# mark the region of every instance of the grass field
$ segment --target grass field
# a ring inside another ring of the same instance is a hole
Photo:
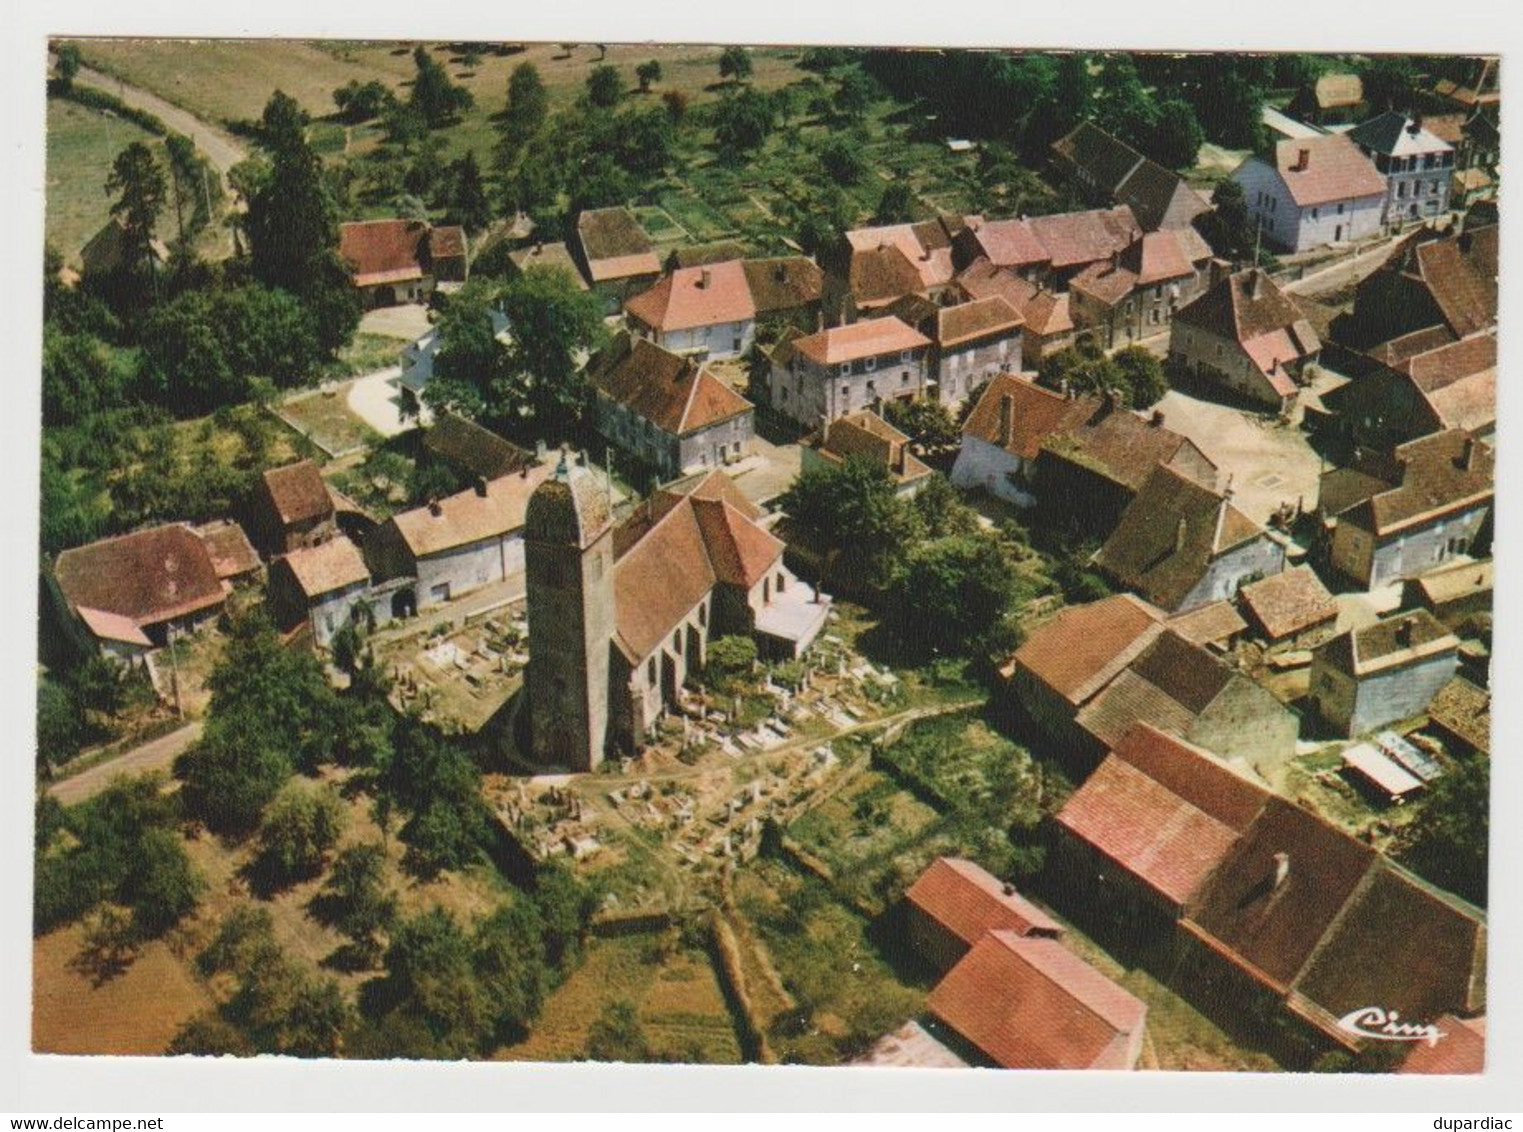
[[[345,384],[334,388],[304,394],[281,403],[276,410],[278,417],[331,455],[339,455],[369,447],[381,438],[375,431],[349,409],[347,401],[349,385]]]
[[[45,231],[47,241],[63,255],[66,262],[78,266],[80,249],[108,221],[111,199],[104,188],[114,156],[134,141],[144,141],[161,153],[162,141],[129,121],[55,97],[47,102],[46,169],[46,208]]]
[[[743,1060],[734,1025],[709,958],[703,950],[652,934],[591,939],[582,964],[549,998],[528,1039],[498,1051],[499,1060],[562,1061],[583,1059],[589,1028],[605,1008],[616,1001],[628,1001],[636,1007],[641,1025],[657,1059],[736,1064]]]

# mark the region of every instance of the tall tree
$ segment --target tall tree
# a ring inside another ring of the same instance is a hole
[[[499,163],[510,164],[530,138],[534,137],[545,124],[549,113],[548,93],[536,67],[532,63],[522,62],[515,67],[509,78],[506,108],[503,113],[499,130]]]
[[[470,109],[474,101],[468,90],[451,82],[445,68],[428,54],[424,47],[418,46],[413,55],[416,71],[410,102],[422,115],[430,127],[438,127],[454,121],[462,111]]]
[[[199,171],[194,144],[186,135],[172,132],[166,139],[165,145],[173,185],[179,246],[183,252],[186,248],[186,196],[191,195],[190,209],[194,215],[194,192]]]
[[[624,81],[618,68],[612,65],[603,64],[593,67],[587,78],[586,85],[588,98],[593,105],[604,109],[616,106],[622,99],[624,92]]]
[[[117,155],[106,183],[107,192],[119,194],[111,206],[110,213],[121,221],[127,247],[144,271],[153,271],[152,246],[156,224],[165,204],[167,187],[163,170],[147,145],[141,142],[133,142]]]
[[[468,152],[450,166],[448,179],[450,186],[448,217],[452,222],[460,224],[469,231],[476,232],[485,228],[491,219],[491,209],[480,169],[473,150]]]
[[[1205,139],[1199,120],[1190,104],[1181,98],[1171,97],[1159,101],[1150,148],[1151,155],[1159,162],[1169,168],[1177,170],[1187,170],[1196,164],[1201,146]]]
[[[746,48],[738,45],[732,45],[724,49],[720,55],[718,67],[721,80],[728,79],[737,84],[750,77],[753,67],[750,55]]]

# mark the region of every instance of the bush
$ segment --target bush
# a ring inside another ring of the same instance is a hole
[[[261,849],[256,868],[265,879],[276,884],[288,883],[315,875],[320,871],[328,853],[337,842],[345,823],[345,814],[341,801],[331,787],[314,790],[301,786],[291,786],[277,799],[266,814],[260,834]]]
[[[625,999],[607,1005],[589,1029],[585,1050],[586,1059],[603,1062],[642,1062],[650,1060],[652,1051],[634,1005]]]
[[[169,829],[150,829],[144,833],[138,844],[122,893],[124,900],[132,906],[132,924],[139,936],[150,937],[160,935],[194,910],[205,884],[190,862],[180,837]]]

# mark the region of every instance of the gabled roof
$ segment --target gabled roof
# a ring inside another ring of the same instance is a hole
[[[1452,146],[1424,127],[1424,120],[1411,118],[1404,114],[1388,110],[1354,127],[1347,136],[1364,148],[1389,156],[1409,156],[1452,151]]]
[[[1443,734],[1455,737],[1481,753],[1489,755],[1491,746],[1491,693],[1457,675],[1436,694],[1427,707],[1430,726]]]
[[[326,518],[334,512],[333,502],[316,464],[309,460],[302,461],[265,471],[261,477],[269,499],[281,524],[289,526]]]
[[[485,492],[472,488],[444,498],[433,504],[398,513],[390,520],[412,554],[418,559],[510,533],[524,526],[529,500],[535,489],[553,475],[554,469],[549,462],[485,482]]]
[[[1119,522],[1096,556],[1095,563],[1130,589],[1137,591],[1160,608],[1178,610],[1218,557],[1252,539],[1266,537],[1266,532],[1231,502],[1229,497],[1162,464],[1148,476],[1122,514]]]
[[[1488,593],[1493,589],[1494,563],[1490,558],[1482,561],[1466,560],[1455,561],[1410,580],[1408,584],[1420,594],[1424,602],[1432,607],[1441,606],[1450,602],[1483,593]]]
[[[188,527],[172,523],[66,550],[58,555],[53,574],[63,596],[76,609],[88,609],[122,618],[141,628],[210,608],[223,602],[226,593],[206,544]],[[125,626],[112,619],[111,625]]]
[[[1170,617],[1167,623],[1169,628],[1191,643],[1201,645],[1213,644],[1230,639],[1247,628],[1247,624],[1230,602],[1224,600],[1210,603],[1191,611]]]
[[[599,392],[669,435],[681,436],[753,410],[751,403],[692,359],[679,356],[645,339],[622,333],[589,364],[589,378]]]
[[[1148,722],[1169,733],[1185,735],[1197,720],[1233,682],[1249,680],[1217,656],[1165,626],[1163,631],[1142,650],[1129,665],[1079,711],[1075,722],[1103,744],[1113,747],[1139,722]]]
[[[1123,205],[1115,208],[1032,217],[1029,222],[1032,231],[1048,251],[1053,269],[1060,270],[1108,259],[1112,253],[1121,251],[1141,234],[1141,229],[1130,208]]]
[[[721,263],[678,269],[662,277],[652,288],[628,299],[625,304],[626,313],[646,325],[663,332],[679,331],[727,323],[745,322],[754,319],[756,312],[744,267],[739,259]]]
[[[1021,937],[1009,931],[987,932],[927,997],[927,1008],[996,1065],[1005,1068],[1047,1069],[1132,1068],[1127,1054],[1135,1036],[1145,1025],[1146,1005],[1063,947],[1057,940]]]
[[[936,341],[944,349],[995,336],[1009,336],[1019,332],[1025,320],[1003,297],[995,296],[940,308],[936,317]]]
[[[1158,465],[1171,462],[1187,446],[1195,450],[1202,461],[1209,462],[1189,440],[1158,423],[1156,416],[1145,419],[1130,411],[1101,399],[1096,407],[1083,419],[1067,421],[1043,441],[1042,456],[1074,463],[1129,489],[1136,490]]]
[[[860,320],[845,326],[831,327],[794,340],[792,347],[799,354],[820,365],[834,365],[928,346],[931,340],[894,316]]]
[[[905,900],[971,947],[988,930],[1009,930],[1020,936],[1035,934],[1060,935],[1063,929],[1051,917],[975,863],[961,858],[939,857],[928,866],[906,893]]]
[[[363,286],[398,282],[422,277],[427,271],[434,256],[449,257],[464,255],[464,234],[457,226],[435,229],[423,221],[403,219],[383,219],[340,224],[339,256],[349,266],[355,285]]]
[[[1365,99],[1360,75],[1349,73],[1330,73],[1318,77],[1313,86],[1313,96],[1318,107],[1324,110],[1358,106]]]
[[[864,410],[832,420],[821,433],[802,441],[827,460],[843,462],[852,457],[862,457],[888,469],[898,484],[902,484],[933,474],[931,469],[911,451],[909,437],[871,410]]]
[[[423,433],[423,443],[425,448],[472,475],[493,479],[515,472],[533,462],[533,454],[480,425],[454,413],[443,412],[435,415],[433,422]]]
[[[938,286],[951,281],[954,274],[951,248],[952,234],[940,219],[920,222],[878,226],[847,231],[844,236],[852,252],[853,270],[853,291],[855,295],[855,266],[858,254],[890,247],[898,249],[904,259],[914,271],[918,281],[915,290]]]
[[[1302,565],[1243,586],[1239,592],[1240,601],[1271,641],[1277,641],[1309,628],[1335,620],[1339,614],[1337,602],[1310,566]]]
[[[1344,633],[1320,646],[1315,652],[1316,660],[1355,677],[1362,677],[1427,658],[1457,651],[1459,640],[1429,610],[1418,608]]]
[[[851,293],[859,307],[882,305],[905,295],[918,293],[925,289],[925,284],[913,261],[898,246],[887,244],[880,247],[865,248],[852,253],[848,274],[848,282]]]
[[[225,580],[240,577],[257,571],[261,564],[259,556],[239,524],[230,520],[216,520],[194,527],[195,532],[205,543],[218,577]]]
[[[121,642],[151,649],[153,643],[142,631],[133,619],[122,615],[81,606],[74,610],[93,635],[99,639]]]
[[[1163,613],[1131,594],[1119,594],[1090,603],[1066,608],[1045,624],[1031,631],[1006,668],[1024,669],[1072,705],[1081,705],[1103,688],[1162,632]]]
[[[1189,227],[1195,218],[1211,210],[1211,206],[1177,174],[1150,159],[1143,159],[1113,192],[1117,203],[1128,206],[1139,224],[1147,231],[1162,229],[1170,231],[1194,230]]]
[[[587,284],[577,263],[564,241],[534,245],[509,252],[509,259],[520,271],[541,270],[558,270],[568,274],[578,290],[587,291]]]
[[[1337,133],[1306,138],[1282,139],[1276,143],[1273,165],[1296,205],[1303,208],[1384,195],[1387,190],[1386,181],[1368,157],[1347,137]]]
[[[1225,860],[1240,833],[1249,825],[1271,795],[1266,787],[1234,771],[1207,752],[1144,723],[1132,727],[1094,773],[1073,794],[1055,818],[1059,826],[1092,847],[1171,904],[1185,906],[1212,871]]]
[[[112,216],[81,249],[80,261],[85,271],[96,274],[109,275],[118,269],[128,252],[125,223],[120,216]],[[163,241],[155,238],[149,241],[149,249],[152,257],[159,263],[166,263],[170,256],[169,248]]]
[[[1139,152],[1087,119],[1081,121],[1070,133],[1052,143],[1052,148],[1057,155],[1077,170],[1085,173],[1094,184],[1108,193],[1114,194],[1133,171],[1144,159]]]
[[[1089,418],[1100,405],[1097,399],[1086,397],[1072,397],[1044,388],[1027,378],[1011,374],[999,374],[990,380],[963,426],[963,435],[974,437],[1001,448],[1025,460],[1035,460],[1047,436],[1067,425]],[[1006,397],[1010,398],[1008,416],[1010,426],[1008,436],[1003,433],[1004,405]]]
[[[643,275],[658,275],[662,267],[649,237],[629,210],[623,206],[583,211],[577,218],[577,234],[592,283]]]
[[[810,259],[798,255],[768,258],[743,260],[743,268],[757,315],[796,309],[820,301],[823,288],[823,275],[819,267]]]
[[[1350,521],[1383,537],[1453,509],[1485,505],[1493,496],[1494,454],[1458,428],[1403,443],[1393,451],[1400,481],[1352,505],[1339,515],[1340,521]]]
[[[1457,337],[1465,337],[1495,324],[1497,318],[1499,226],[1492,225],[1455,236],[1417,242],[1415,248],[1415,274],[1426,286],[1445,322]]]
[[[338,536],[316,546],[300,548],[289,553],[281,560],[290,571],[304,594],[309,599],[358,583],[369,582],[369,573],[359,549],[346,537]]]
[[[666,269],[694,267],[734,260],[744,259],[748,251],[747,244],[738,240],[719,240],[708,243],[696,245],[686,245],[673,249],[667,256]]]
[[[1303,352],[1310,353],[1319,348],[1320,344],[1301,311],[1268,274],[1258,269],[1249,269],[1223,277],[1198,297],[1175,312],[1175,321],[1244,345],[1276,331],[1286,331],[1307,348]]]
[[[1048,262],[1050,257],[1045,245],[1038,239],[1027,219],[986,220],[981,217],[970,218],[968,226],[969,238],[973,240],[981,254],[995,267],[1025,267]]]
[[[690,504],[697,518],[717,581],[748,589],[761,579],[780,557],[784,547],[781,541],[749,519],[727,501],[690,497]]]

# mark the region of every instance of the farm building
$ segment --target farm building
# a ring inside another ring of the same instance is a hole
[[[1313,654],[1310,695],[1321,718],[1344,735],[1357,736],[1387,724],[1411,718],[1424,712],[1435,695],[1452,679],[1458,667],[1459,641],[1426,610],[1417,610],[1344,633],[1320,646]]]
[[[424,301],[440,281],[464,281],[467,270],[467,250],[464,230],[458,226],[432,226],[420,220],[386,219],[342,223],[339,234],[339,253],[366,308]]]
[[[1018,893],[1013,885],[1002,882],[975,863],[961,858],[941,857],[931,863],[904,895],[906,928],[911,945],[931,966],[944,973],[957,963],[990,930],[1006,930],[1023,937],[1059,938],[1063,930],[1052,918]]]

